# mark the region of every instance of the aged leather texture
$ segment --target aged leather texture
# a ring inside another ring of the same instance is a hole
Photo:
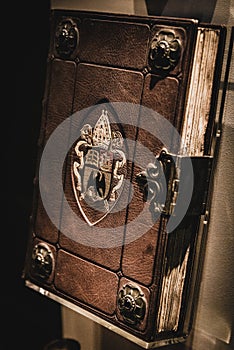
[[[38,142],[38,160],[28,248],[24,271],[24,278],[67,301],[78,306],[146,342],[185,337],[186,310],[190,295],[190,288],[193,284],[192,273],[200,218],[206,198],[211,165],[209,157],[198,162],[194,159],[195,173],[195,183],[201,190],[194,190],[192,202],[187,215],[173,233],[167,233],[168,214],[155,218],[152,203],[145,198],[144,191],[139,184],[139,174],[158,158],[165,146],[160,138],[163,129],[155,121],[154,113],[170,123],[180,134],[183,126],[184,105],[186,101],[196,39],[197,22],[190,19],[181,19],[100,14],[91,12],[56,10],[51,12],[51,33],[40,135]],[[48,179],[40,185],[40,161],[45,147],[56,130],[61,145],[70,145],[62,167],[61,178],[53,178],[54,170],[62,165],[52,153],[47,155],[50,159]],[[105,243],[107,231],[111,245],[104,247],[93,244],[92,239],[86,244],[78,238],[90,235]],[[43,198],[47,198],[49,207],[56,208],[57,224],[52,220],[43,203]],[[55,191],[61,181],[63,192],[55,199],[50,197],[52,180]],[[127,103],[138,108],[132,108],[127,116],[117,103]],[[122,149],[113,147],[115,140],[120,143],[122,139],[132,141],[134,148],[123,142]],[[178,144],[174,144],[173,134],[169,135],[171,149],[178,152]],[[96,194],[88,182],[93,177],[98,188]],[[95,166],[95,153],[103,167],[102,171]],[[71,143],[77,131],[87,132]],[[69,128],[58,128],[62,123],[69,121]],[[91,157],[82,165],[84,152]],[[67,215],[64,202],[68,204],[71,215]],[[121,243],[115,245],[117,231]],[[131,120],[136,120],[138,125],[131,125]],[[86,192],[81,192],[81,185],[86,187]],[[145,129],[146,120],[151,130]],[[98,210],[99,199],[103,210]],[[147,117],[141,105],[148,110]],[[84,201],[85,195],[89,196],[89,201]],[[160,47],[156,44],[161,38]],[[100,142],[108,144],[105,148]],[[146,151],[150,151],[150,160]],[[202,163],[202,172],[198,167]],[[109,187],[109,194],[104,193]],[[41,190],[45,193],[42,199]]]

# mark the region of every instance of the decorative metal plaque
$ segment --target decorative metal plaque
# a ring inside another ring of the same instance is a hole
[[[119,292],[118,299],[118,307],[120,312],[122,316],[126,322],[132,325],[135,325],[142,321],[144,318],[146,310],[146,304],[144,296],[144,293],[137,287],[130,284],[125,284]]]
[[[49,247],[44,243],[40,243],[36,245],[35,246],[32,253],[32,270],[33,274],[43,279],[47,279],[51,276],[53,269],[54,262],[52,253]]]
[[[76,24],[73,20],[69,19],[66,19],[62,21],[57,25],[55,36],[55,48],[58,54],[62,57],[67,58],[72,55],[78,45],[79,39],[79,34],[78,29]]]
[[[181,53],[181,44],[179,40],[174,33],[174,32],[166,30],[161,30],[156,34],[151,43],[149,55],[149,63],[153,68],[165,71],[169,71],[175,68],[179,60]]]
[[[123,145],[123,137],[120,131],[113,131],[110,124],[107,111],[102,109],[102,113],[97,121],[93,129],[90,124],[85,124],[81,130],[81,134],[75,145],[72,166],[72,177],[73,189],[79,209],[83,217],[90,226],[94,225],[105,217],[109,213],[116,203],[122,190],[125,171],[126,157],[122,149]]]

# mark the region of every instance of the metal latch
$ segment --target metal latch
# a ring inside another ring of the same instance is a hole
[[[149,163],[144,171],[141,172],[136,175],[136,180],[143,195],[143,200],[150,203],[150,211],[154,214],[160,213],[163,215],[168,216],[175,215],[175,210],[178,200],[178,195],[183,192],[185,196],[187,192],[191,192],[190,201],[186,215],[200,215],[205,212],[213,157],[208,156],[196,157],[191,157],[171,154],[163,150],[155,159],[154,163]],[[192,169],[189,173],[187,167],[189,161]]]
[[[150,201],[150,208],[151,212],[156,214],[160,213],[164,215],[172,215],[174,210],[175,205],[178,192],[179,184],[179,178],[177,168],[174,160],[172,155],[163,150],[157,158],[156,156],[154,163],[149,163],[144,171],[141,172],[136,175],[136,180],[138,184],[143,195],[143,201]]]

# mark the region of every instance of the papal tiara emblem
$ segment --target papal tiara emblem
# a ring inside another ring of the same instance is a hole
[[[83,217],[89,225],[94,225],[103,219],[111,210],[116,203],[122,190],[126,169],[126,158],[123,149],[123,136],[119,130],[112,131],[108,116],[108,112],[103,109],[101,115],[93,128],[88,124],[83,125],[80,136],[75,145],[73,151],[72,169],[71,169],[73,189],[78,206]]]

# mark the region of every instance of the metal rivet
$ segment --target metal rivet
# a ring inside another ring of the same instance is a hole
[[[143,320],[145,315],[146,309],[146,302],[144,296],[144,295],[138,286],[134,286],[130,284],[125,284],[119,292],[118,299],[118,306],[120,313],[127,324],[136,325]]]
[[[52,272],[53,268],[53,257],[52,253],[50,249],[47,245],[43,243],[40,243],[36,245],[35,246],[32,253],[32,263],[31,265],[33,274],[39,277],[44,279],[48,279],[50,276]]]

